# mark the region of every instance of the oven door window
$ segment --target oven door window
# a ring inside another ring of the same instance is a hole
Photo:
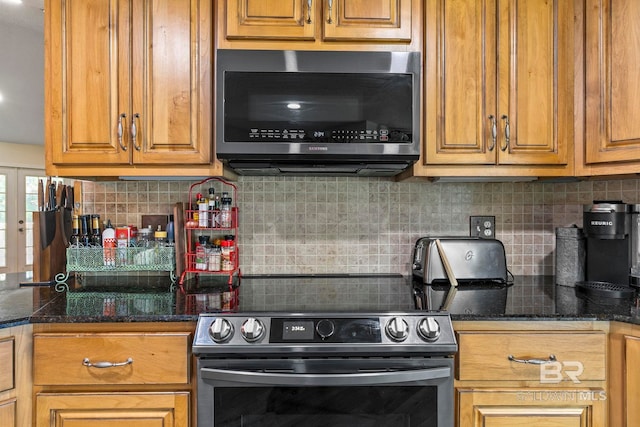
[[[293,387],[223,388],[215,391],[214,396],[216,409],[214,427],[291,427],[295,426],[314,427],[369,427],[392,426],[398,427],[427,426],[437,426],[437,387],[395,386],[372,386],[368,387]]]
[[[202,362],[199,370],[198,401],[199,426],[218,427],[347,427],[448,427],[453,425],[453,398],[452,359],[422,361],[407,359],[396,362],[366,359],[354,360],[265,360],[259,363],[246,361],[218,362],[209,366]]]

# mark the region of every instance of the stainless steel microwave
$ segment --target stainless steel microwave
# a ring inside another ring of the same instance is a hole
[[[418,52],[277,51],[269,50],[218,50],[216,58],[216,104],[215,113],[216,151],[218,158],[239,174],[250,175],[313,175],[394,176],[418,160],[420,149],[420,80],[421,58]]]

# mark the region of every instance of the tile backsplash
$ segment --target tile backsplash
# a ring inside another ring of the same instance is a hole
[[[409,273],[412,247],[417,238],[427,235],[469,235],[469,215],[492,215],[496,217],[496,235],[505,245],[508,267],[514,275],[554,275],[555,228],[575,224],[582,227],[582,205],[597,200],[622,200],[627,203],[640,203],[640,179],[585,181],[565,183],[544,182],[510,183],[441,183],[421,182],[399,183],[383,178],[311,177],[240,177],[236,183],[240,222],[239,232],[240,262],[243,273],[253,274],[272,273]],[[83,209],[85,213],[99,213],[102,219],[111,219],[114,224],[140,224],[142,214],[169,214],[175,202],[188,202],[191,181],[141,181],[137,182],[83,182]],[[216,192],[223,191],[217,182]]]

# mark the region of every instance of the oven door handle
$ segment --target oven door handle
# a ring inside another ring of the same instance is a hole
[[[263,386],[365,386],[398,383],[402,383],[446,379],[451,376],[451,368],[443,366],[425,369],[394,371],[366,372],[341,374],[307,374],[285,373],[275,373],[204,368],[200,368],[200,374],[203,379],[241,383],[245,383]]]

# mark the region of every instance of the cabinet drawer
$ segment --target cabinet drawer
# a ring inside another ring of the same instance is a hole
[[[597,331],[579,332],[532,332],[520,333],[498,332],[480,332],[466,331],[457,333],[459,347],[456,370],[456,380],[527,380],[554,383],[565,381],[605,380],[606,333]],[[509,356],[525,361],[548,360],[554,355],[555,361],[543,365],[532,363],[524,363],[510,360]]]
[[[0,339],[0,366],[4,367],[0,371],[0,392],[6,391],[15,388],[15,364],[14,353],[15,341],[14,337],[8,337],[6,338]]]
[[[174,333],[52,333],[34,334],[34,384],[39,385],[52,385],[147,384],[184,384],[189,383],[190,333]],[[94,365],[102,363],[118,365],[101,368]]]

